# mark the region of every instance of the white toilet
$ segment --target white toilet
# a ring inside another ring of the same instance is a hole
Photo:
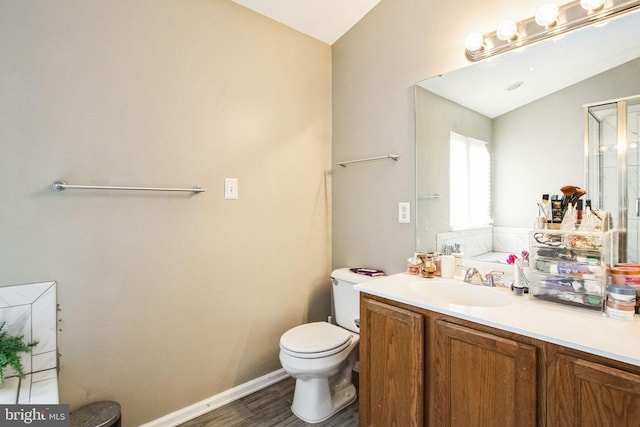
[[[356,389],[352,382],[352,371],[357,360],[359,336],[359,292],[352,287],[356,284],[372,278],[368,276],[354,273],[347,268],[334,270],[331,275],[333,286],[333,299],[337,326],[326,322],[315,322],[295,327],[284,333],[280,340],[280,359],[282,366],[296,381],[292,410],[297,417],[308,423],[317,423],[327,419],[351,403],[356,399]]]

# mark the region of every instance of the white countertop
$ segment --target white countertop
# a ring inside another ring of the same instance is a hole
[[[506,305],[491,307],[475,307],[466,305],[452,304],[441,297],[427,298],[419,292],[422,286],[450,284],[453,286],[468,285],[459,280],[435,278],[427,279],[404,273],[400,273],[360,283],[354,287],[359,291],[496,328],[628,363],[640,366],[640,318],[636,317],[630,321],[610,319],[601,312],[544,301],[531,300],[528,295],[517,296],[511,291],[503,287],[488,288],[477,285],[468,286],[502,294],[501,299],[510,299]]]

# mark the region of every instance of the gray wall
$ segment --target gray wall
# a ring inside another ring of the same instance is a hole
[[[418,81],[468,64],[464,56],[464,39],[471,31],[490,32],[504,19],[523,19],[534,15],[541,2],[532,0],[517,2],[505,0],[446,2],[430,2],[419,0],[382,0],[364,19],[332,46],[332,103],[333,107],[332,162],[397,152],[401,156],[399,162],[386,161],[358,164],[333,172],[332,226],[332,262],[334,267],[361,265],[383,268],[389,273],[406,270],[406,258],[414,252],[416,236],[414,224],[397,224],[398,201],[410,201],[415,214],[415,153],[414,84]]]
[[[111,399],[121,402],[126,427],[147,422],[280,368],[277,343],[283,331],[307,321],[325,319],[330,310],[330,184],[331,47],[226,0],[92,0],[0,1],[0,286],[57,280],[60,311],[59,350],[61,354],[60,398],[73,409],[96,400]],[[48,186],[57,178],[80,184],[204,187],[205,194],[132,193],[67,190],[57,193]],[[223,200],[224,177],[239,178],[239,201]]]
[[[469,137],[488,142],[491,150],[493,135],[493,121],[485,116],[426,90],[416,85],[416,122],[417,188],[416,233],[417,237],[416,244],[417,250],[421,252],[436,251],[436,234],[450,231],[450,202],[451,198],[449,174],[450,166],[450,131]],[[439,198],[427,197],[437,193]]]
[[[586,188],[584,177],[584,105],[617,98],[640,94],[640,59],[636,59],[500,116],[494,119],[494,219],[496,225],[508,227],[531,227],[537,215],[536,203],[544,193],[562,195],[559,188],[565,185],[575,185]]]

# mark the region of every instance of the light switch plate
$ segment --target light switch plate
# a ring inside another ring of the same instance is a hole
[[[225,199],[229,200],[232,199],[238,199],[238,179],[236,178],[225,178]]]
[[[408,202],[399,202],[398,205],[398,222],[401,223],[410,223],[410,203]]]

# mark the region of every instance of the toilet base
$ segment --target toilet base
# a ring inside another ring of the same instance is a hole
[[[332,394],[328,378],[312,378],[305,380],[297,379],[296,384],[293,403],[291,409],[296,416],[307,423],[319,423],[329,418],[356,400],[357,395],[355,386],[351,383],[347,384],[336,384]]]

